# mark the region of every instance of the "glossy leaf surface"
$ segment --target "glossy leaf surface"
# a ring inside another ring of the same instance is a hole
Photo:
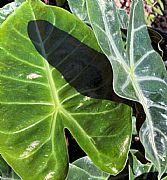
[[[26,1],[27,0],[15,0],[15,1],[5,5],[4,7],[0,8],[0,25],[5,21],[8,16],[16,10],[16,8],[20,6],[21,4],[22,3]]]
[[[87,14],[86,0],[67,0],[70,8],[73,14],[75,15],[80,19],[86,23],[89,23],[88,12]]]
[[[118,9],[118,16],[120,23],[120,27],[123,29],[127,29],[128,27],[129,19],[128,15],[124,9]]]
[[[105,171],[115,174],[119,172],[124,166],[127,156],[131,139],[131,109],[125,105],[112,102],[109,87],[113,85],[111,76],[112,72],[107,59],[101,52],[91,29],[72,15],[64,10],[57,7],[47,6],[41,2],[36,0],[32,0],[22,4],[16,11],[6,22],[2,24],[0,31],[0,102],[0,120],[1,124],[0,129],[0,152],[4,158],[23,179],[65,179],[68,169],[68,160],[64,132],[64,128],[68,128],[81,147],[96,165]],[[68,18],[68,24],[65,22]]]
[[[15,0],[15,2],[19,5],[23,3],[24,2],[26,2],[26,0]]]
[[[0,9],[0,26],[12,12],[15,12],[13,11],[17,8],[17,4],[15,2],[11,2],[13,3],[10,3],[1,8]]]
[[[113,1],[107,0],[94,0],[96,1],[87,0],[89,17],[95,33],[103,52],[107,55],[112,65],[114,73],[114,90],[119,96],[140,102],[144,109],[146,115],[146,119],[140,131],[140,137],[146,151],[147,158],[152,161],[158,170],[161,176],[166,170],[167,166],[167,94],[166,96],[167,88],[167,74],[161,58],[153,49],[148,35],[147,28],[144,21],[143,2],[140,0],[133,1],[131,11],[128,33],[127,49],[124,49],[124,45],[122,40],[117,10]]]
[[[137,157],[137,153],[138,154],[140,153],[135,150],[132,150],[130,154],[129,172],[129,178],[130,180],[134,180],[135,178],[135,180],[150,179],[157,180],[158,178],[158,174],[157,170],[153,164],[154,163],[144,163],[144,164],[139,161]],[[165,173],[162,179],[164,179],[167,174]]]
[[[83,21],[88,24],[90,24],[88,14],[86,0],[67,0],[70,8],[73,14],[77,16],[77,17]],[[121,28],[126,29],[127,29],[129,20],[129,18],[125,10],[123,9],[118,9],[118,15],[121,26]]]
[[[106,173],[97,168],[93,163],[88,157],[85,157],[81,158],[77,160],[71,164],[70,165],[69,171],[68,173],[67,180],[79,180],[77,179],[84,180],[88,179],[91,180],[107,180],[109,176],[110,175]]]

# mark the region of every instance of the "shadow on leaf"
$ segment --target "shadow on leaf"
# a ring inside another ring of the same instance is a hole
[[[28,32],[29,36],[37,51],[47,60],[49,64],[55,68],[62,74],[66,81],[80,93],[86,96],[99,99],[105,99],[125,103],[130,105],[133,104],[129,101],[119,97],[114,93],[112,84],[113,78],[113,74],[112,69],[110,63],[104,54],[100,53],[84,44],[69,34],[57,28],[50,23],[46,21],[42,20],[35,21],[30,21],[28,25]]]

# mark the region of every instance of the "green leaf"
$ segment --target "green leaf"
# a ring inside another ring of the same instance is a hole
[[[80,19],[86,23],[90,24],[89,23],[89,21],[86,5],[86,0],[78,0],[80,1],[76,0],[67,0],[70,8],[73,14],[75,15]]]
[[[3,177],[5,175],[3,174],[8,174],[8,173],[10,170],[10,168],[4,160],[0,154],[0,177]]]
[[[108,73],[112,74],[109,64],[105,56],[101,54],[92,30],[74,16],[62,9],[57,7],[48,6],[39,1],[29,0],[18,8],[13,16],[11,16],[1,25],[0,32],[0,106],[1,109],[0,114],[0,152],[3,157],[22,178],[27,180],[46,179],[65,179],[68,169],[68,160],[65,137],[64,136],[64,128],[68,129],[81,147],[95,164],[101,169],[110,173],[117,174],[124,166],[126,161],[131,139],[131,108],[125,105],[112,102],[110,99],[102,100],[105,93],[111,96],[110,92],[112,88],[105,88],[107,82],[110,87],[112,83],[112,77],[108,77]],[[85,84],[82,93],[75,90]],[[59,63],[60,66],[53,67],[48,63],[55,63]],[[69,82],[68,78],[74,74],[77,76]],[[70,53],[66,53],[72,47],[74,47]],[[59,45],[64,47],[59,49]],[[77,77],[82,79],[77,81]],[[95,81],[91,81],[93,77]],[[72,44],[69,47],[68,43]],[[66,23],[68,18],[68,24]]]
[[[10,167],[4,160],[0,154],[0,179],[3,180],[20,180],[20,177],[18,176],[17,175]]]
[[[16,1],[5,5],[4,7],[0,8],[0,25],[5,21],[7,17],[15,11],[17,7],[18,7],[22,4],[21,3],[25,2],[25,0],[14,0]]]
[[[110,175],[102,171],[96,167],[90,159],[86,156],[86,157],[81,158],[77,160],[71,164],[70,163],[70,168],[68,173],[67,180],[79,180],[77,179],[84,180],[88,179],[91,180],[107,180]]]
[[[130,180],[139,179],[158,179],[158,173],[154,165],[152,164],[154,163],[141,163],[137,157],[138,156],[141,154],[139,152],[135,150],[131,150],[130,157],[129,156],[130,161],[129,166],[129,174]],[[166,174],[163,175],[166,176]],[[164,176],[163,180],[165,178]]]
[[[143,156],[139,151],[135,150],[131,150],[129,158],[129,178],[130,180],[139,179],[159,179],[157,178],[161,179],[161,178],[158,177],[158,173],[157,170],[153,164],[154,163],[148,163],[150,162],[145,163],[144,161],[142,164],[140,160],[143,160]],[[163,179],[161,180],[165,180],[167,176],[167,173],[165,172],[162,178]]]
[[[90,24],[88,14],[86,2],[86,0],[67,0],[70,8],[73,14],[75,15],[84,22],[88,24]],[[123,9],[118,9],[119,13],[119,19],[121,26],[121,28],[126,29],[127,29],[129,20],[129,18],[125,10]]]
[[[136,117],[134,116],[132,116],[132,133],[133,135],[137,135],[138,133],[137,134],[136,123]]]
[[[17,8],[17,4],[15,2],[11,2],[13,3],[10,3],[1,8],[0,9],[0,26],[12,12],[15,12],[13,11]]]
[[[20,5],[24,2],[26,2],[26,0],[15,0],[16,4]]]
[[[122,9],[118,9],[118,16],[120,23],[121,28],[123,29],[127,29],[128,28],[129,18],[127,13],[126,10]]]
[[[161,179],[163,180],[167,180],[167,175],[163,178]]]
[[[146,151],[147,158],[152,161],[158,170],[161,177],[167,168],[167,94],[166,96],[167,88],[167,74],[162,59],[153,49],[151,45],[144,19],[143,4],[142,0],[133,1],[131,10],[128,34],[127,49],[124,49],[124,45],[122,40],[117,10],[113,1],[107,0],[94,0],[96,1],[87,0],[89,16],[90,21],[103,52],[107,55],[112,65],[114,73],[114,90],[119,96],[140,102],[144,109],[146,115],[146,119],[140,131],[140,137]]]

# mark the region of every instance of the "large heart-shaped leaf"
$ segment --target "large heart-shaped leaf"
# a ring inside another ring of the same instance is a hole
[[[123,97],[140,102],[143,106],[146,116],[146,120],[140,131],[140,137],[146,151],[147,158],[152,161],[158,170],[161,176],[167,168],[167,94],[166,96],[167,88],[167,74],[161,58],[153,49],[151,45],[144,19],[143,4],[142,0],[137,0],[133,1],[132,5],[128,32],[127,49],[124,48],[124,45],[122,40],[117,10],[113,1],[109,0],[94,0],[96,1],[87,0],[88,10],[90,20],[95,33],[101,47],[113,66],[114,76],[114,88],[116,93],[122,97]]]
[[[72,15],[64,10],[57,7],[48,6],[37,0],[29,0],[22,4],[0,27],[0,125],[0,152],[4,158],[23,179],[65,179],[68,169],[68,159],[64,134],[64,128],[68,128],[81,147],[88,155],[94,163],[105,171],[116,174],[124,167],[126,161],[131,139],[131,110],[128,106],[110,101],[112,88],[111,68],[105,56],[101,52],[91,29]],[[70,49],[69,42],[74,49]]]

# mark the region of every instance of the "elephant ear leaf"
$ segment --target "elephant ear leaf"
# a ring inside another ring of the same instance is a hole
[[[88,24],[90,24],[88,14],[86,0],[67,0],[70,8],[73,14],[77,16],[77,17],[83,21]],[[118,15],[121,27],[121,28],[126,29],[127,29],[128,25],[129,19],[128,15],[124,9],[119,9],[118,7],[118,13],[119,11]]]
[[[48,6],[37,0],[29,0],[24,3],[1,25],[0,32],[0,125],[0,152],[4,158],[21,178],[34,180],[39,179],[65,179],[68,171],[68,158],[64,131],[64,127],[68,129],[81,147],[95,164],[103,170],[116,175],[125,165],[131,140],[131,108],[126,105],[115,103],[111,101],[112,97],[110,93],[110,87],[112,92],[112,72],[111,67],[106,58],[101,52],[92,30],[74,16],[64,10],[57,7]]]
[[[107,0],[94,0],[96,1],[87,0],[89,18],[99,43],[103,51],[107,56],[112,65],[114,74],[114,89],[117,94],[122,97],[140,102],[144,109],[146,115],[146,119],[140,131],[140,137],[146,151],[146,155],[149,160],[153,162],[158,171],[160,177],[166,171],[167,167],[167,106],[167,74],[162,60],[158,53],[153,50],[144,20],[143,4],[142,0],[137,0],[133,1],[131,9],[130,18],[128,29],[128,35],[126,49],[122,40],[120,28],[120,24],[117,10],[113,1]]]

